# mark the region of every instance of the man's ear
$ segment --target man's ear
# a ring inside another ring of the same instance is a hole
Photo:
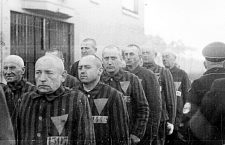
[[[25,71],[25,67],[26,66],[22,67],[22,73],[24,76]]]
[[[64,70],[62,74],[62,81],[63,83],[66,79],[67,75],[68,75],[66,70]]]
[[[100,67],[98,70],[99,74],[98,72],[98,75],[101,76],[103,72],[103,67]]]

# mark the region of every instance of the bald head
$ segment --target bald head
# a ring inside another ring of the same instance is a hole
[[[16,55],[10,55],[6,57],[3,64],[3,74],[5,79],[7,83],[15,83],[21,81],[23,77],[23,75],[25,71],[24,62],[22,58]]]
[[[48,66],[50,70],[51,69],[57,69],[61,74],[64,70],[64,66],[63,61],[59,58],[55,56],[51,55],[46,55],[42,57],[41,57],[37,60],[35,65],[35,69],[40,66]]]
[[[22,68],[24,67],[24,62],[22,58],[20,56],[16,55],[10,55],[6,57],[4,61],[4,63],[12,63]]]
[[[176,54],[174,52],[170,51],[166,51],[162,54],[162,58],[163,64],[165,67],[170,69],[174,67],[175,65],[176,58]]]
[[[51,55],[46,55],[38,59],[35,65],[35,79],[37,88],[39,92],[48,94],[51,93],[55,92],[61,85],[65,80],[66,78],[66,71],[64,70],[64,66],[62,60],[59,58],[55,56]]]
[[[144,47],[143,49],[142,47],[142,58],[144,63],[150,63],[154,62],[157,55],[157,53],[155,49],[153,48]]]
[[[81,65],[85,63],[86,64],[92,64],[96,66],[98,68],[102,68],[102,62],[100,58],[99,58],[95,55],[88,55],[83,57],[82,57],[80,61],[79,62],[79,66],[81,63]]]

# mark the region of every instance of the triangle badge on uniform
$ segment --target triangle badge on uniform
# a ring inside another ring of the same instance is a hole
[[[51,117],[51,119],[57,129],[57,130],[60,136],[63,130],[68,117],[68,114],[65,114],[65,115],[53,117]]]
[[[174,82],[176,91],[178,90],[181,84],[181,82]]]
[[[130,84],[130,81],[122,81],[124,82],[120,82],[121,87],[124,92],[126,92]]]
[[[109,99],[103,98],[99,99],[94,99],[94,102],[96,107],[99,114],[100,115],[106,104],[108,100]]]

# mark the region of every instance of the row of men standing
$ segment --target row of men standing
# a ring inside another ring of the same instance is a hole
[[[85,39],[82,44],[81,48],[82,52],[82,59],[71,67],[71,75],[75,72],[80,81],[68,74],[64,71],[63,58],[54,51],[50,52],[36,61],[35,69],[36,87],[23,79],[24,67],[23,60],[17,56],[12,55],[7,57],[4,62],[4,76],[7,82],[7,85],[2,84],[14,128],[15,136],[19,140],[18,144],[57,144],[60,140],[62,145],[68,143],[77,144],[131,144],[164,144],[166,135],[173,134],[168,139],[168,143],[173,144],[173,140],[177,140],[179,127],[183,127],[180,118],[177,116],[182,115],[183,107],[183,102],[186,102],[186,95],[190,82],[185,72],[181,70],[168,60],[174,60],[175,56],[170,53],[166,53],[163,57],[164,65],[170,69],[170,71],[155,64],[154,60],[156,53],[147,49],[142,52],[138,46],[133,44],[126,47],[123,52],[117,46],[111,45],[104,48],[102,57],[103,63],[103,67],[100,59],[93,54],[97,51],[94,39]],[[126,63],[126,67],[122,68],[121,61],[123,57]],[[173,130],[175,124],[175,132]],[[143,59],[141,60],[141,53]],[[142,65],[147,68],[143,68]]]

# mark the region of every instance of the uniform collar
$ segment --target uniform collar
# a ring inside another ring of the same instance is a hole
[[[215,73],[219,74],[217,73],[225,73],[225,68],[221,67],[214,67],[216,68],[212,68],[206,71],[203,75],[206,75]]]
[[[168,69],[172,72],[176,71],[178,69],[177,66],[175,66],[170,69]]]
[[[138,65],[134,70],[130,71],[131,73],[136,74],[141,71],[141,66]],[[126,67],[125,70],[128,71],[130,70]]]
[[[22,79],[21,81],[14,83],[15,82],[11,83],[7,83],[7,84],[12,91],[20,90],[20,89],[24,87],[26,82],[24,82],[26,81]]]
[[[158,65],[154,62],[145,62],[147,63],[143,63],[143,67],[146,67],[147,69],[156,68],[157,66]]]
[[[108,75],[106,71],[103,72],[102,79],[105,81],[110,81],[108,80],[112,79],[116,81],[120,81],[123,76],[124,71],[121,69],[119,69],[119,70],[116,74],[112,76]]]
[[[79,90],[81,90],[84,94],[88,95],[95,96],[98,94],[99,94],[100,89],[103,87],[103,83],[102,82],[98,82],[98,83],[92,90],[88,92],[85,90],[84,91],[83,85],[81,85],[79,86]]]
[[[56,98],[62,95],[63,93],[64,95],[65,89],[62,85],[56,90],[56,91],[50,94],[48,94],[42,93],[37,90],[36,89],[36,93],[32,95],[32,99],[38,98],[39,97],[43,97],[47,99],[48,101],[52,101]]]

